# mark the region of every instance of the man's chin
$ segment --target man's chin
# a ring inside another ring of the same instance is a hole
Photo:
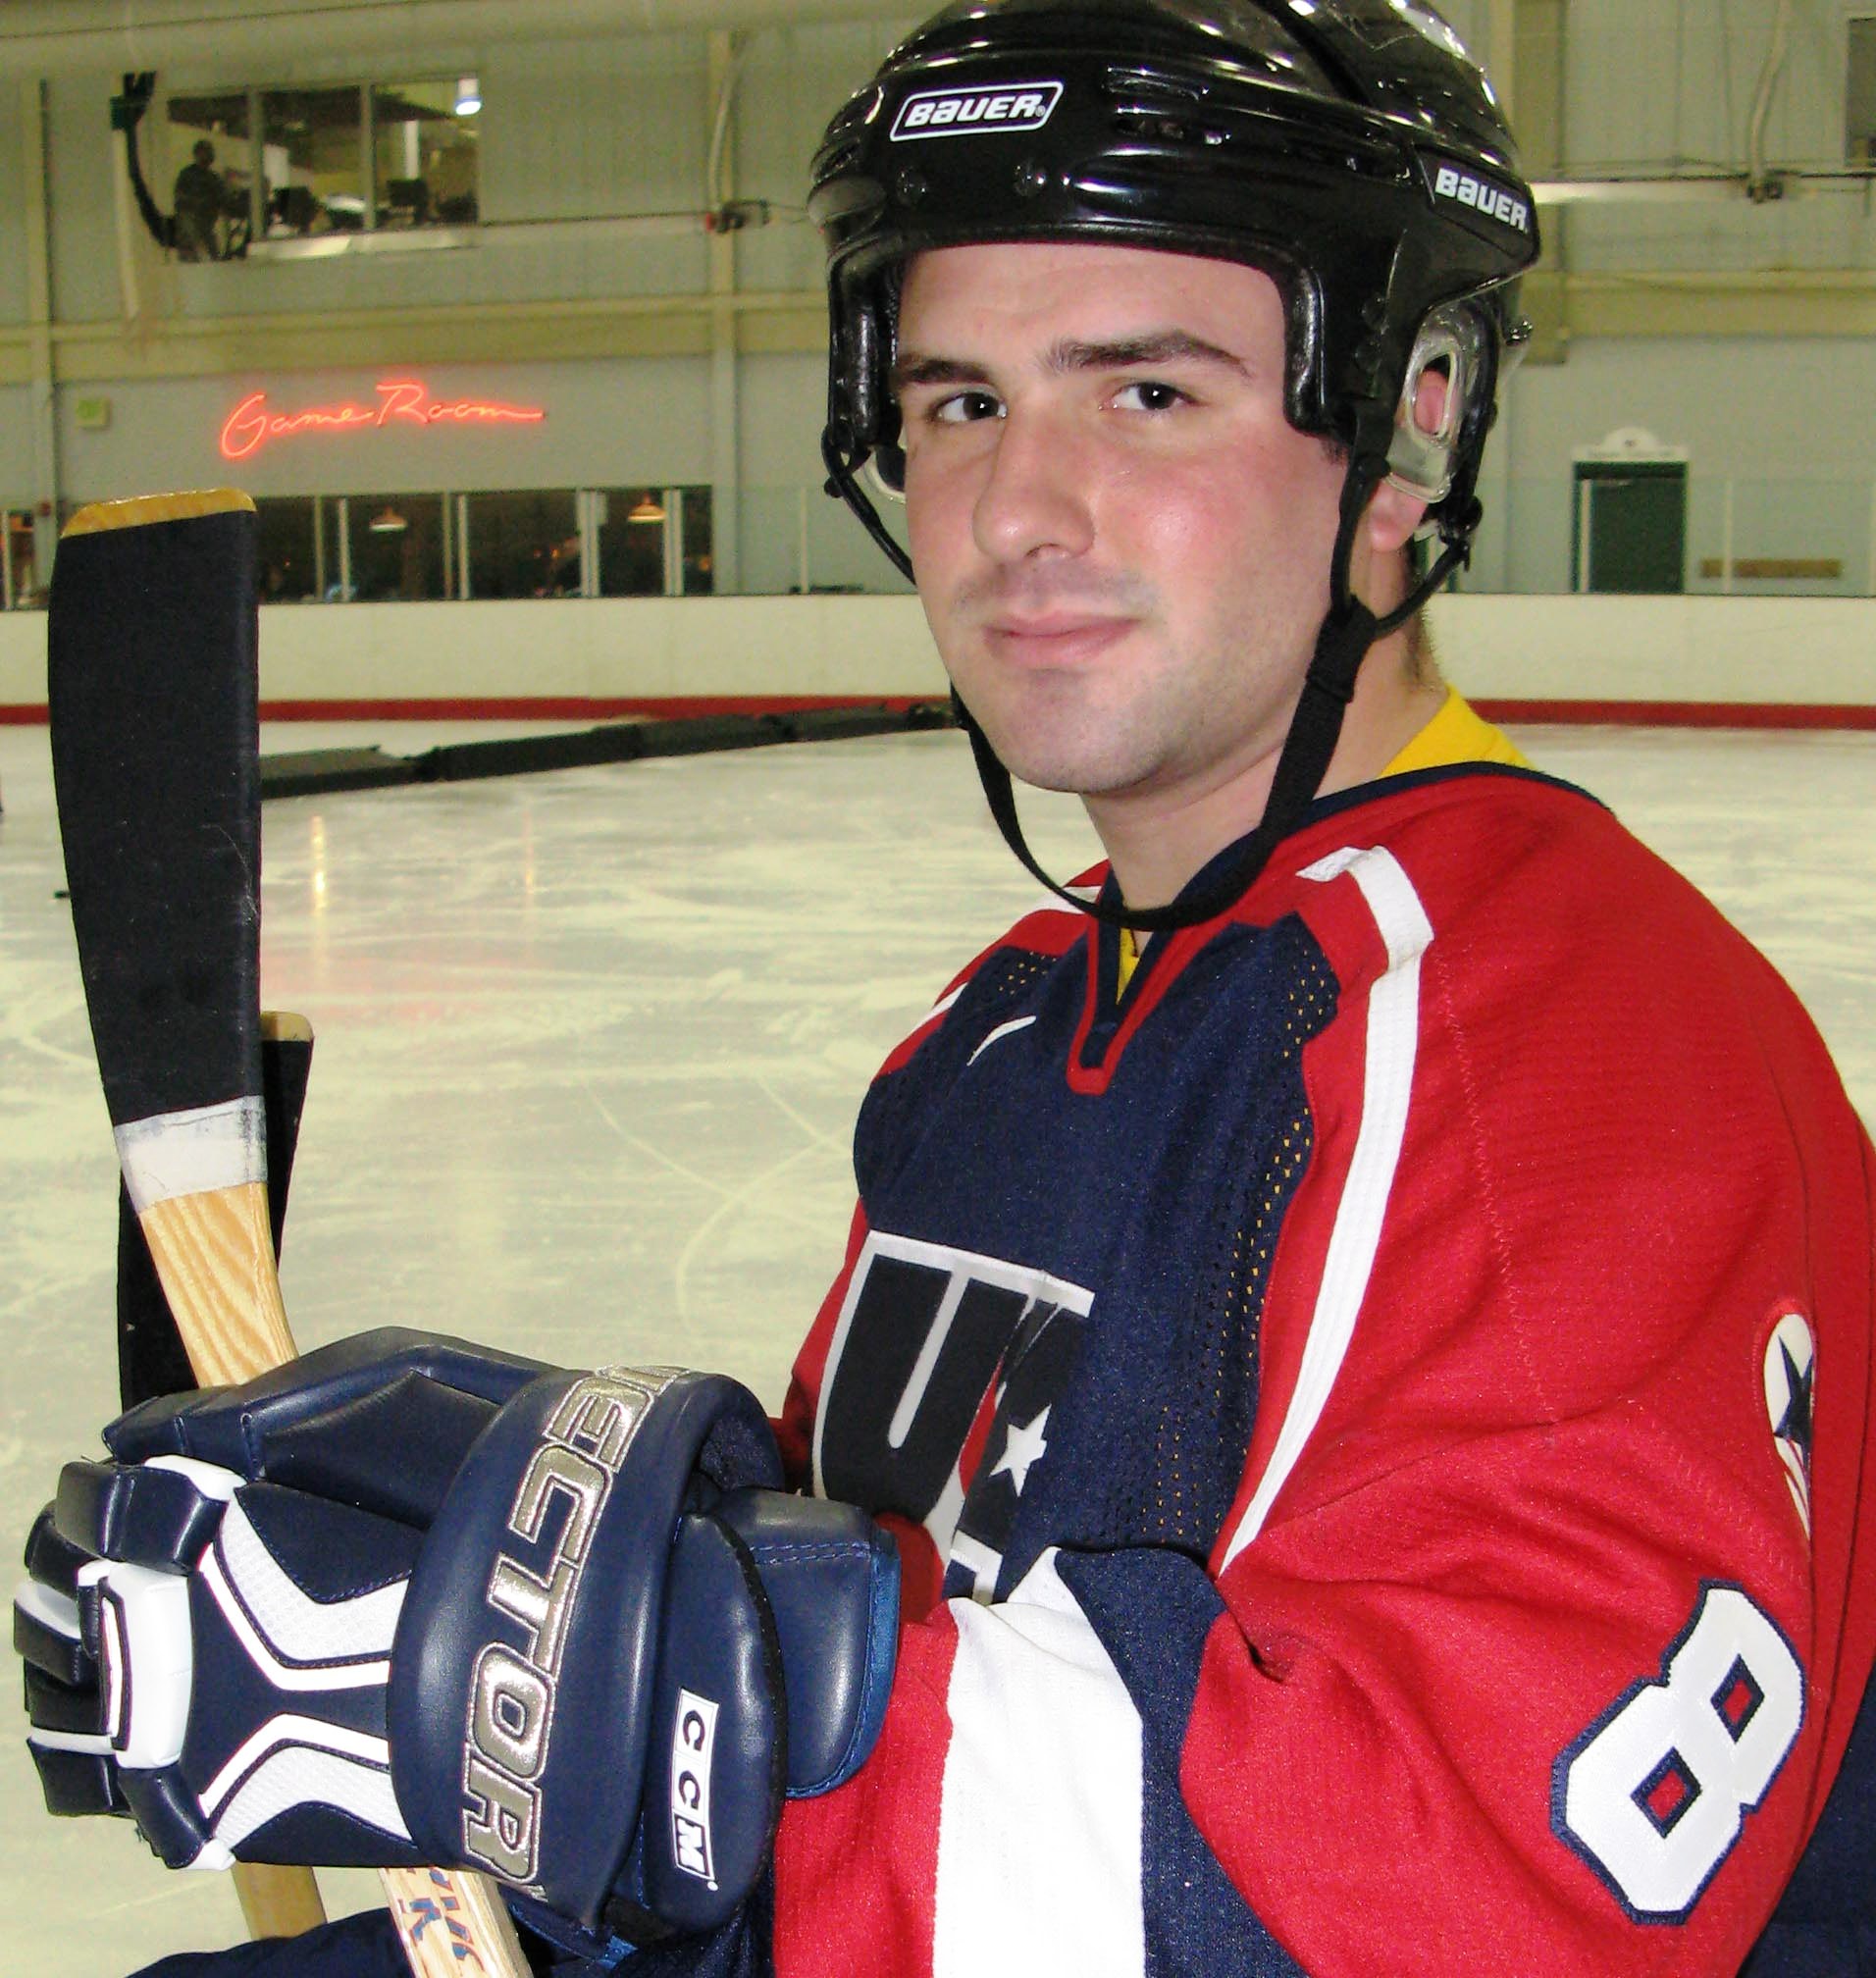
[[[996,755],[1016,780],[1038,790],[1084,797],[1120,793],[1152,774],[1155,765],[1125,714],[1112,708],[1067,704],[1070,696],[1030,693],[1015,707],[1006,696],[960,689],[960,698],[988,740]]]
[[[1096,750],[1029,748],[1006,750],[992,740],[997,754],[1016,780],[1039,791],[1095,799],[1117,796],[1136,788],[1150,772],[1150,765]]]

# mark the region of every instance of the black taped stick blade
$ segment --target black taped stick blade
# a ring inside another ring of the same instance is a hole
[[[55,788],[77,941],[110,1117],[115,1126],[239,1101],[259,1101],[259,928],[258,637],[255,511],[245,494],[223,491],[98,504],[76,514],[61,541],[52,585],[48,632],[48,697]]]

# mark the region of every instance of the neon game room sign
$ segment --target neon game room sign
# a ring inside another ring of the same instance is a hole
[[[452,399],[434,396],[420,379],[388,379],[376,384],[374,403],[349,402],[290,411],[276,410],[264,390],[254,390],[235,405],[224,421],[219,438],[219,452],[230,461],[248,459],[268,445],[315,435],[329,436],[396,426],[437,427],[541,423],[547,416],[544,407],[470,397]]]

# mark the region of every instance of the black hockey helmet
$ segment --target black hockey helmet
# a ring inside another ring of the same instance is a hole
[[[1422,0],[968,0],[944,10],[890,52],[873,81],[836,115],[815,160],[809,209],[828,246],[831,385],[823,448],[831,483],[904,572],[911,568],[856,477],[867,462],[889,492],[904,481],[898,416],[889,386],[900,277],[912,255],[946,245],[1030,239],[1134,245],[1237,260],[1269,273],[1286,299],[1290,422],[1345,445],[1349,463],[1329,617],[1267,812],[1258,863],[1315,795],[1367,645],[1415,611],[1467,552],[1480,516],[1475,488],[1503,356],[1529,334],[1515,313],[1517,281],[1538,254],[1535,204],[1489,84],[1446,23]],[[1388,474],[1426,500],[1443,550],[1403,607],[1380,622],[1349,595],[1347,571],[1362,509]],[[1420,433],[1411,413],[1418,379],[1434,366],[1449,377],[1448,410],[1436,434]],[[998,821],[1015,830],[1007,778],[965,713]],[[1190,921],[1194,910],[1118,914],[1140,928]],[[1014,849],[1045,880],[1016,834]]]

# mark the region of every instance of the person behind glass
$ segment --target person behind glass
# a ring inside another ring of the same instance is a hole
[[[127,1806],[166,1860],[444,1858],[497,1874],[544,1962],[643,1973],[1239,1978],[1843,1978],[1876,1969],[1876,1598],[1871,1145],[1812,1026],[1764,960],[1588,795],[1541,774],[1441,681],[1414,616],[1466,553],[1498,374],[1526,334],[1514,298],[1537,252],[1536,208],[1495,97],[1446,23],[1420,0],[962,0],[910,37],[828,129],[808,202],[830,255],[829,475],[918,590],[1000,827],[1053,892],[953,978],[874,1077],[854,1136],[860,1207],[772,1436],[751,1395],[666,1369],[573,1374],[420,1333],[364,1334],[247,1389],[163,1401],[112,1428],[113,1463],[73,1467],[33,1543],[34,1758],[67,1811]],[[1021,845],[1010,777],[1080,795],[1108,861],[1059,887]],[[371,1919],[175,1969],[396,1972],[389,1926]],[[905,499],[909,557],[873,506],[881,489]],[[187,1712],[163,1713],[163,1677],[192,1664]]]
[[[195,141],[190,162],[179,173],[174,189],[175,221],[175,249],[179,259],[189,261],[220,259],[219,222],[227,209],[228,187],[223,176],[215,169],[215,148],[207,138]]]

